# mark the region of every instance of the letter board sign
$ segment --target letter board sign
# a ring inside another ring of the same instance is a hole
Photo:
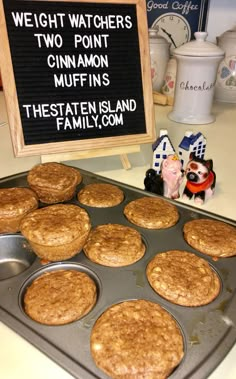
[[[153,106],[146,7],[145,0],[81,1],[54,1],[0,0],[1,35],[0,40],[0,62],[14,152],[16,156],[71,151],[146,143],[154,140]]]

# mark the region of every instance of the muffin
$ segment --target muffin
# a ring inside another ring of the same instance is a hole
[[[97,366],[113,379],[127,378],[132,379],[142,378],[155,379],[163,379],[169,376],[172,371],[178,366],[184,355],[183,346],[183,338],[177,323],[171,315],[158,304],[145,300],[134,300],[123,302],[112,306],[105,311],[98,319],[92,329],[90,343],[92,356]]]
[[[161,198],[155,197],[143,197],[132,201],[125,206],[124,210],[124,214],[129,221],[134,224],[148,229],[161,229],[168,228],[176,224],[179,218],[177,207],[169,202]]]
[[[43,259],[50,261],[55,261],[68,259],[81,251],[88,236],[91,226],[89,215],[86,211],[78,206],[71,204],[56,204],[35,210],[22,219],[20,226],[20,231],[28,241],[36,255]]]
[[[123,201],[124,197],[123,191],[116,186],[111,184],[103,183],[93,183],[85,186],[77,195],[79,202],[85,205],[92,207],[96,207],[100,208],[111,207],[115,206],[119,204]]]
[[[82,177],[80,173],[77,169],[58,163],[50,162],[48,163],[38,164],[32,168],[29,172],[27,176],[27,180],[29,185],[36,193],[40,201],[47,204],[51,204],[70,200],[75,194],[76,186],[82,181]]]
[[[123,225],[115,224],[107,224],[105,225],[100,225],[96,227],[91,231],[83,249],[87,257],[92,261],[99,264],[112,267],[119,267],[132,264],[142,258],[145,252],[145,246],[142,241],[140,233],[134,229]]]
[[[29,287],[28,287],[24,296],[24,309],[27,315],[37,322],[48,325],[61,325],[69,323],[79,319],[85,315],[92,309],[96,302],[97,296],[97,290],[94,281],[85,273],[74,270],[56,270],[44,274],[35,279]]]
[[[189,252],[177,250],[170,251],[159,253],[149,262],[146,271],[147,278],[151,286],[159,295],[173,303],[184,306],[201,306],[211,302],[219,295],[221,284],[219,277],[211,267],[207,261]]]
[[[184,226],[183,231],[185,240],[190,246],[204,254],[214,257],[230,257],[236,255],[236,229],[234,226],[221,221],[210,219],[196,219],[187,222]]]
[[[22,187],[13,187],[11,188],[4,188],[0,189],[0,233],[13,233],[18,232],[20,227],[20,223],[23,217],[31,211],[38,208],[38,199],[35,193],[30,189]]]

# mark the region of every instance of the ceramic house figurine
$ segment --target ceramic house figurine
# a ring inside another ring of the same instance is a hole
[[[161,129],[160,132],[159,136],[155,142],[152,146],[153,152],[153,169],[158,173],[156,174],[160,174],[161,170],[161,166],[163,159],[166,159],[168,155],[173,155],[175,154],[175,150],[169,137],[166,129]]]
[[[186,185],[183,194],[183,198],[190,199],[194,196],[194,202],[200,205],[206,200],[213,195],[216,181],[216,176],[213,170],[213,160],[206,160],[196,157],[194,153],[190,153],[190,159],[186,167],[185,174],[186,172]]]
[[[192,131],[186,131],[184,137],[180,143],[178,147],[178,154],[182,164],[184,168],[188,163],[190,154],[193,153],[199,158],[204,159],[204,157],[206,149],[206,139],[203,134],[199,132],[195,134],[194,135]]]

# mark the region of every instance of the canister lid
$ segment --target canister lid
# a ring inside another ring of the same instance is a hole
[[[158,30],[154,28],[150,28],[149,31],[149,37],[150,41],[154,43],[170,45],[168,41],[163,37],[158,34]]]
[[[216,38],[221,39],[236,39],[236,27],[233,28],[233,29],[225,31],[225,32],[218,37]]]
[[[224,51],[216,45],[213,43],[206,41],[206,40],[208,33],[206,32],[195,32],[194,35],[196,39],[185,44],[184,44],[177,48],[173,50],[173,54],[177,56],[179,55],[190,56],[208,57],[217,56],[224,56]]]

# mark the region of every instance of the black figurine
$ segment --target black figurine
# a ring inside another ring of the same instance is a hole
[[[153,193],[158,194],[163,196],[164,186],[163,180],[161,176],[162,175],[157,174],[157,172],[153,169],[149,169],[146,171],[146,175],[144,181],[145,190],[146,190]]]

